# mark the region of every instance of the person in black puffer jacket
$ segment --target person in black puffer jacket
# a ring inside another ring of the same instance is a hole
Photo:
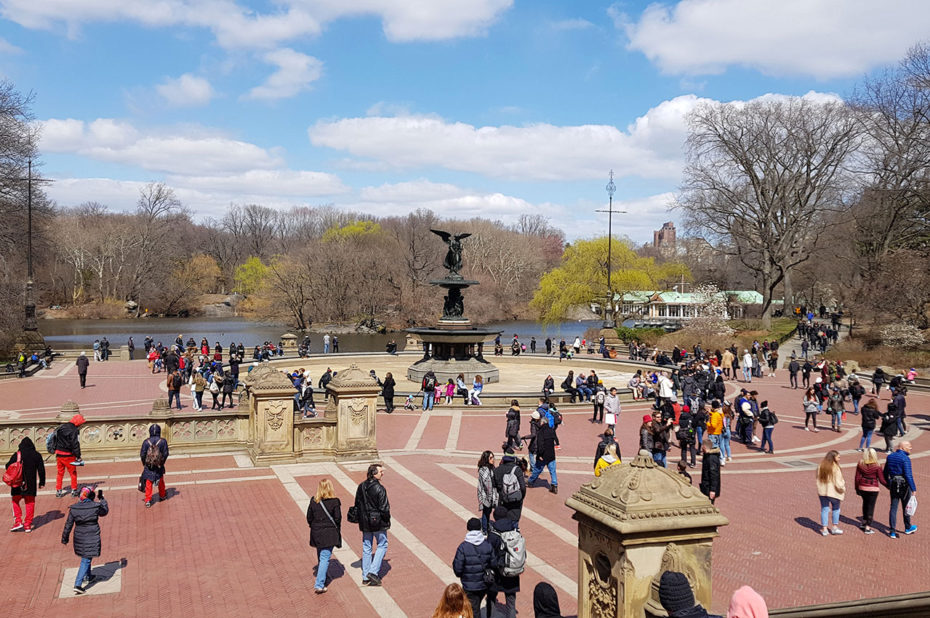
[[[11,457],[5,467],[8,468],[19,459],[22,465],[22,485],[11,488],[12,506],[15,521],[11,531],[24,530],[28,533],[32,531],[32,523],[34,514],[37,489],[45,487],[46,478],[43,457],[36,450],[34,444],[29,437],[24,437],[21,441],[17,451]],[[20,505],[21,501],[25,501],[25,520]]]
[[[481,531],[481,520],[472,517],[467,523],[467,533],[463,542],[458,546],[453,562],[453,571],[459,579],[472,607],[475,618],[480,618],[480,607],[482,599],[487,597],[487,618],[491,618],[491,613],[494,606],[493,600],[496,595],[496,587],[493,582],[489,583],[485,581],[485,574],[488,569],[497,570],[496,556],[492,547],[485,536]]]
[[[98,501],[94,501],[94,488],[90,486],[84,486],[79,493],[80,501],[71,505],[61,539],[62,544],[68,544],[72,528],[74,528],[74,552],[81,560],[74,586],[74,594],[82,594],[86,591],[84,583],[92,583],[96,578],[91,572],[91,559],[101,555],[101,534],[98,518],[108,515],[108,505],[101,491],[97,492]]]

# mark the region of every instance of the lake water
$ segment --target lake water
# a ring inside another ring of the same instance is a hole
[[[150,336],[157,342],[168,344],[181,334],[185,341],[192,336],[198,344],[205,336],[212,346],[218,341],[224,348],[234,341],[250,348],[267,341],[277,343],[281,335],[291,331],[286,326],[252,321],[240,318],[221,319],[211,318],[148,318],[115,320],[40,320],[39,327],[47,342],[55,349],[67,349],[90,348],[95,340],[107,336],[113,349],[125,345],[131,335],[138,349],[142,349],[144,336]],[[583,337],[588,328],[600,328],[600,320],[584,320],[558,323],[545,328],[535,321],[514,321],[494,323],[482,326],[501,330],[502,341],[506,348],[515,332],[528,347],[531,335],[537,337],[538,348],[544,348],[544,339],[549,336],[556,340],[563,337],[570,342],[576,335]],[[361,352],[384,351],[386,343],[394,339],[402,350],[404,346],[404,332],[394,332],[385,334],[365,334],[353,333],[339,334],[340,352]],[[312,353],[321,353],[323,332],[310,333]],[[295,332],[300,340],[303,335]]]

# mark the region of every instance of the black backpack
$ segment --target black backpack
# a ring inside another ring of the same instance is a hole
[[[434,376],[426,376],[424,383],[424,390],[429,391],[435,389],[436,383]]]
[[[173,376],[172,381],[172,385],[175,390],[179,390],[183,384],[183,380],[180,373],[176,372]]]

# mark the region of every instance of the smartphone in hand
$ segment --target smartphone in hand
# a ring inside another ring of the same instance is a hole
[[[98,489],[97,492],[97,499],[99,500],[103,498],[103,491]]]

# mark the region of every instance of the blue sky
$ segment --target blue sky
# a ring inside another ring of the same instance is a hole
[[[863,75],[899,60],[911,46],[930,37],[930,5],[923,0],[684,0],[668,3],[523,0],[0,0],[0,73],[23,91],[35,91],[34,115],[42,125],[43,174],[54,180],[48,192],[63,207],[96,200],[117,211],[133,208],[141,186],[150,181],[166,181],[197,218],[221,216],[230,203],[260,203],[277,208],[324,204],[386,216],[429,207],[443,217],[483,216],[510,222],[524,213],[541,213],[573,238],[604,234],[607,221],[593,210],[605,206],[607,171],[615,170],[618,206],[630,212],[615,219],[615,230],[641,242],[673,215],[666,208],[680,181],[688,112],[703,101],[747,100],[768,94],[795,96],[849,95]]]

